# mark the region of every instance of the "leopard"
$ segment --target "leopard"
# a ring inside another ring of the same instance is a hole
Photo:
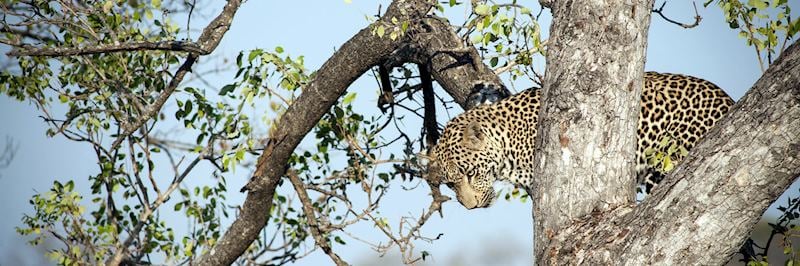
[[[446,124],[439,140],[429,154],[429,172],[455,192],[458,202],[468,209],[489,207],[497,197],[494,187],[495,181],[505,181],[525,190],[531,189],[533,184],[534,150],[537,133],[537,124],[541,102],[541,89],[533,87],[491,104],[479,105],[460,114]],[[672,164],[676,165],[686,156],[686,152],[675,152],[675,147],[680,147],[687,152],[730,110],[734,102],[728,94],[712,82],[688,75],[648,71],[644,73],[644,82],[637,124],[636,171],[637,183],[644,193],[649,193],[662,180],[668,169],[657,167],[652,158],[654,153],[669,154]]]

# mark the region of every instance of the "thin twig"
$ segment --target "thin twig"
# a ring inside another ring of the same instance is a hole
[[[699,14],[695,2],[693,2],[693,4],[695,12],[695,22],[691,24],[687,24],[679,22],[676,21],[669,18],[662,13],[663,9],[666,4],[666,1],[662,3],[662,5],[657,9],[653,9],[652,12],[658,14],[665,20],[676,25],[680,26],[684,28],[693,28],[697,26],[698,26],[702,19],[702,18]]]

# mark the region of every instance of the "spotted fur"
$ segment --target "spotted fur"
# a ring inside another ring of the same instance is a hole
[[[497,180],[505,180],[523,188],[528,188],[532,185],[533,155],[540,101],[540,89],[529,89],[494,104],[481,105],[454,118],[448,123],[438,144],[433,150],[431,166],[435,173],[443,178],[443,182],[455,191],[459,202],[467,208],[488,207],[496,196],[492,184]],[[659,145],[665,136],[679,147],[691,148],[730,108],[734,102],[722,89],[708,81],[684,75],[647,72],[644,76],[644,86],[638,123],[637,150],[637,169],[638,183],[645,185],[647,192],[662,179],[662,171],[647,164],[645,152],[648,148],[665,153],[668,146]],[[676,164],[683,157],[677,152],[672,158]]]

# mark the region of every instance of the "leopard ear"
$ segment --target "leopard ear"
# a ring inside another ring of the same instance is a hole
[[[480,123],[473,121],[472,120],[465,128],[463,132],[463,137],[462,139],[463,145],[469,149],[475,150],[479,150],[483,149],[485,142],[485,133],[482,131]]]

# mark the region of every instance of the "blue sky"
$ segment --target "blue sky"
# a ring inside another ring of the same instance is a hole
[[[390,1],[354,1],[349,4],[342,1],[251,1],[245,3],[235,17],[233,25],[213,55],[232,60],[241,51],[259,48],[268,49],[281,45],[292,56],[304,55],[307,69],[315,70],[343,43],[368,23],[365,17],[375,15],[379,4],[385,8]],[[97,171],[92,150],[88,145],[70,142],[60,137],[46,138],[46,128],[32,105],[0,97],[0,126],[0,138],[10,135],[20,147],[10,167],[0,170],[0,187],[6,188],[0,196],[4,215],[0,219],[0,250],[22,251],[31,249],[13,230],[19,225],[22,214],[32,211],[27,202],[32,194],[49,190],[53,180],[75,179],[79,183]],[[698,7],[703,20],[697,28],[683,29],[654,16],[650,31],[646,70],[687,74],[710,80],[724,89],[735,99],[740,98],[761,75],[754,51],[727,26],[718,7],[712,4],[709,8]],[[492,208],[468,211],[453,201],[444,204],[444,218],[435,217],[423,227],[423,233],[433,236],[443,232],[442,238],[432,243],[419,242],[416,249],[429,251],[435,264],[487,264],[505,257],[507,265],[530,265],[532,243],[530,203],[498,201]],[[405,191],[396,188],[387,195],[382,215],[392,217],[419,213],[428,203],[427,190]],[[356,241],[348,241],[348,246],[333,246],[347,262],[359,264],[376,264],[377,253]],[[359,92],[361,106],[374,109],[375,81],[366,75],[352,85],[350,90]],[[665,12],[676,20],[691,22],[694,12],[690,2],[677,1],[668,3]],[[0,264],[39,264],[39,260],[24,258],[25,252],[14,252],[0,258]],[[239,188],[250,174],[249,169],[240,169],[235,176],[227,179],[230,188]],[[320,251],[299,262],[303,265],[323,265],[331,263]],[[380,235],[369,225],[355,226],[353,232],[380,239]],[[212,84],[221,86],[231,82],[232,74],[222,74],[208,80]],[[244,197],[235,189],[231,189],[228,199],[234,204],[240,204]],[[207,182],[200,167],[200,173],[189,182]],[[448,12],[456,22],[463,18],[463,12]],[[537,1],[519,1],[537,11]],[[399,263],[399,259],[389,254],[386,263]],[[205,14],[217,14],[220,6],[211,7]],[[549,18],[540,22],[547,29]],[[418,131],[417,125],[410,125],[412,131]],[[489,257],[483,250],[489,250],[494,256]],[[449,118],[444,115],[438,119],[443,122]],[[790,1],[800,11],[797,1]],[[797,184],[789,191],[797,191]],[[536,62],[541,68],[544,62]]]

